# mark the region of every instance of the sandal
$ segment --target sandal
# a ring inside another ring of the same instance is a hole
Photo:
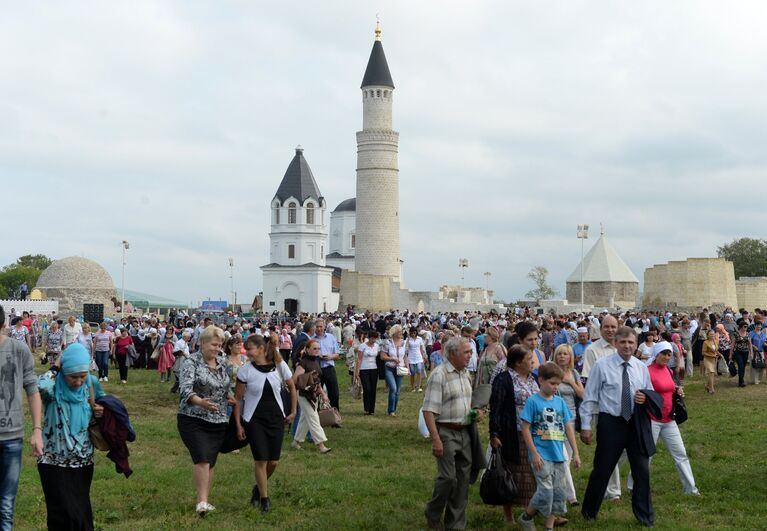
[[[332,448],[328,448],[327,446],[324,450],[320,450],[321,455],[322,454],[326,454],[330,452],[331,452]]]
[[[295,449],[296,450],[301,450],[303,449],[301,445],[296,441],[294,440],[291,444],[291,448]]]
[[[562,526],[566,525],[569,521],[568,519],[560,516],[556,516],[554,522],[554,526]]]

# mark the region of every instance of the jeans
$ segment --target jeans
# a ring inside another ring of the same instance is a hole
[[[686,453],[685,447],[678,427],[675,421],[664,423],[652,420],[651,422],[653,437],[656,444],[659,437],[663,440],[665,446],[675,463],[685,494],[695,494],[699,491],[696,486],[689,459]],[[628,488],[633,490],[633,477],[629,474],[628,483]]]
[[[744,353],[734,352],[732,357],[737,367],[738,381],[739,385],[746,385],[744,380],[745,376],[745,368],[746,362],[748,358],[748,354]]]
[[[396,374],[396,367],[392,368],[387,366],[385,370],[385,378],[388,388],[388,400],[387,413],[391,414],[396,412],[403,377]]]
[[[13,524],[13,519],[15,500],[17,494],[22,458],[23,438],[19,438],[4,441],[0,441],[0,531],[11,531]]]
[[[108,377],[109,361],[109,351],[95,351],[95,358],[96,364],[98,368],[98,378]]]

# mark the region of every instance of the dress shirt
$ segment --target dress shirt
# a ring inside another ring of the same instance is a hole
[[[434,369],[429,377],[424,395],[423,410],[432,412],[437,418],[437,423],[447,423],[469,425],[468,414],[471,408],[472,390],[471,380],[467,368],[459,371],[448,361],[446,361]]]
[[[621,415],[621,407],[623,372],[623,359],[616,353],[598,360],[591,368],[591,374],[585,387],[584,398],[580,408],[581,430],[590,430],[592,414],[605,413],[618,417]],[[632,356],[628,361],[628,371],[632,401],[632,413],[635,406],[633,398],[637,390],[648,389],[653,389],[647,366],[643,362]]]
[[[326,333],[322,336],[315,335],[313,339],[317,340],[320,345],[320,368],[330,367],[335,365],[335,361],[324,359],[328,356],[339,353],[338,343],[332,334],[325,332]]]
[[[617,352],[617,349],[604,339],[600,339],[592,343],[585,351],[583,355],[583,367],[580,375],[584,378],[588,378],[591,368],[593,367],[597,360],[608,356]]]
[[[75,321],[75,323],[72,327],[68,323],[63,326],[65,345],[67,346],[77,341],[78,336],[82,333],[82,328],[79,322]]]

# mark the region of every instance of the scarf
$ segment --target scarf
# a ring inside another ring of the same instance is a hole
[[[54,394],[57,409],[61,414],[61,420],[64,427],[74,438],[79,439],[82,433],[88,438],[87,428],[91,417],[91,408],[89,402],[91,380],[92,376],[88,375],[85,383],[76,389],[71,388],[66,381],[65,375],[85,372],[89,371],[90,355],[86,349],[79,343],[72,343],[62,352],[61,369],[56,378]]]

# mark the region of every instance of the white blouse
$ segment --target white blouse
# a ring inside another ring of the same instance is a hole
[[[244,405],[241,416],[247,422],[249,422],[261,399],[265,383],[266,381],[272,386],[272,390],[284,417],[286,416],[281,397],[281,389],[283,382],[292,378],[292,374],[286,362],[282,361],[279,365],[276,366],[276,370],[266,373],[260,371],[254,367],[252,363],[249,363],[240,368],[237,374],[237,380],[242,383],[246,384],[246,391],[244,395]]]
[[[376,359],[379,352],[379,346],[375,343],[371,348],[367,342],[361,344],[357,347],[357,351],[362,353],[362,361],[360,366],[360,370],[377,369]]]

